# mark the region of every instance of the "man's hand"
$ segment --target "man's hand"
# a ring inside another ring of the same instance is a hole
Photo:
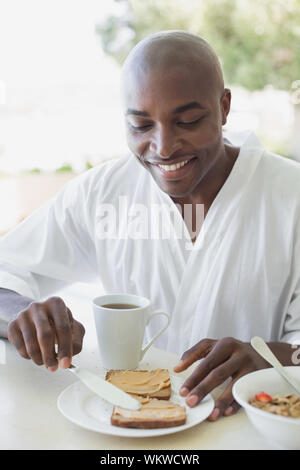
[[[26,309],[22,310],[14,320],[9,323],[8,328],[8,340],[15,346],[19,353],[24,358],[31,359],[38,365],[44,364],[49,371],[55,371],[59,365],[64,368],[68,368],[71,364],[72,356],[77,354],[81,351],[83,339],[85,332],[83,325],[74,319],[70,311],[61,298],[57,297],[52,297],[43,302],[32,302]],[[55,350],[55,344],[58,344],[57,354]]]
[[[225,390],[215,402],[215,407],[208,420],[215,420],[222,415],[228,416],[236,412],[240,406],[234,399],[232,393],[233,384],[242,376],[252,371],[265,368],[270,366],[248,343],[244,343],[233,338],[229,337],[220,340],[204,339],[199,342],[184,353],[179,363],[174,368],[174,372],[180,372],[186,369],[197,360],[203,359],[190,376],[185,381],[180,390],[180,394],[186,397],[186,402],[190,407],[194,406],[216,387],[220,385],[229,378],[232,378]]]

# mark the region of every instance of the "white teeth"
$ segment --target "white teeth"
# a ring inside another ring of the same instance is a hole
[[[176,164],[168,165],[162,165],[158,164],[159,167],[167,171],[173,171],[178,169],[182,167],[187,163],[189,162],[189,160],[185,160],[185,161]]]

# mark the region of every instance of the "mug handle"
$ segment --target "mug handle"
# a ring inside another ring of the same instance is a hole
[[[156,311],[151,314],[148,317],[146,325],[147,326],[150,321],[154,316],[159,315],[163,315],[167,317],[167,322],[165,326],[154,336],[144,348],[141,352],[140,360],[143,358],[146,352],[157,338],[166,330],[169,325],[171,319],[170,315],[164,312],[158,311]]]

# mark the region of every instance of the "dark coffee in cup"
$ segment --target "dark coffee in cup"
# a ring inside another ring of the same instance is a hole
[[[139,306],[138,305],[130,304],[112,303],[114,304],[108,304],[102,305],[103,308],[120,309],[132,309],[139,308]]]

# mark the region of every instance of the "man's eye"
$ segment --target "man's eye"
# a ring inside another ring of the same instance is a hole
[[[151,128],[151,124],[146,124],[142,126],[134,126],[133,124],[129,123],[130,128],[138,132],[144,132],[150,129]],[[199,123],[203,118],[203,116],[195,120],[188,122],[178,121],[177,124],[184,126],[190,127],[195,125]]]
[[[192,121],[186,122],[181,122],[183,121],[178,122],[178,124],[186,126],[192,126],[200,122],[203,118],[204,117],[201,117],[197,119]]]
[[[152,126],[149,124],[141,126],[134,126],[133,124],[129,123],[129,125],[133,130],[138,131],[143,131],[147,130]]]

